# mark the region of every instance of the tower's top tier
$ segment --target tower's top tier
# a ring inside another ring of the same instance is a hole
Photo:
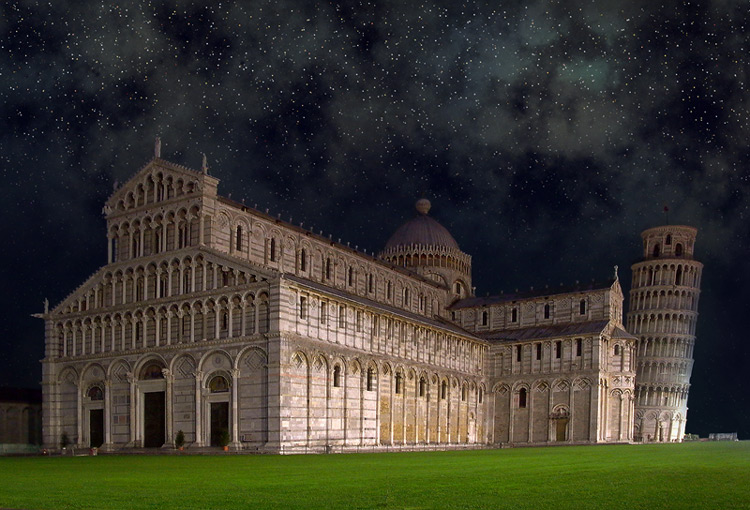
[[[650,260],[660,258],[671,259],[675,258],[692,259],[694,254],[694,246],[697,233],[697,229],[691,226],[677,225],[666,225],[648,229],[642,232],[644,260]]]

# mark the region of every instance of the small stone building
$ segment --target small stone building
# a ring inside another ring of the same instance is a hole
[[[28,445],[40,445],[42,441],[42,395],[40,390],[36,389],[4,387],[0,387],[0,451],[15,451],[19,446]]]

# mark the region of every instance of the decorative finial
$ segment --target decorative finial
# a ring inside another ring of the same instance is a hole
[[[208,173],[208,169],[207,158],[205,153],[203,153],[202,156],[202,172],[203,174],[207,174]]]
[[[43,302],[44,308],[44,312],[46,315],[49,311],[49,302],[47,298],[45,298]]]
[[[423,215],[426,215],[429,211],[431,207],[431,205],[430,201],[425,198],[420,198],[416,203],[416,208],[419,213]]]
[[[615,280],[617,280],[619,279],[618,274],[618,265],[615,265],[614,268],[614,276]]]
[[[161,157],[161,141],[159,136],[157,136],[155,140],[154,155],[154,157],[159,158]]]

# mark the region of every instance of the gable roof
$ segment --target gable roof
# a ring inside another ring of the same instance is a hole
[[[579,283],[574,285],[556,288],[548,288],[482,297],[474,297],[457,300],[447,308],[453,310],[468,308],[487,306],[508,302],[544,297],[553,297],[565,294],[587,292],[610,289],[615,283],[619,281],[616,277],[602,282]]]
[[[137,171],[124,183],[115,190],[105,202],[105,208],[109,207],[114,210],[117,201],[125,197],[127,193],[133,190],[135,184],[146,174],[157,170],[171,173],[177,176],[183,177],[188,180],[202,182],[208,179],[218,183],[218,179],[185,166],[174,163],[157,157],[154,157]]]

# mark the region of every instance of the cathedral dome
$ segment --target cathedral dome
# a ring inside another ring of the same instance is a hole
[[[386,251],[402,247],[406,247],[414,245],[450,248],[459,250],[458,244],[445,227],[432,218],[427,214],[431,206],[429,200],[423,198],[417,201],[416,207],[418,215],[400,226],[387,242],[385,246]]]

